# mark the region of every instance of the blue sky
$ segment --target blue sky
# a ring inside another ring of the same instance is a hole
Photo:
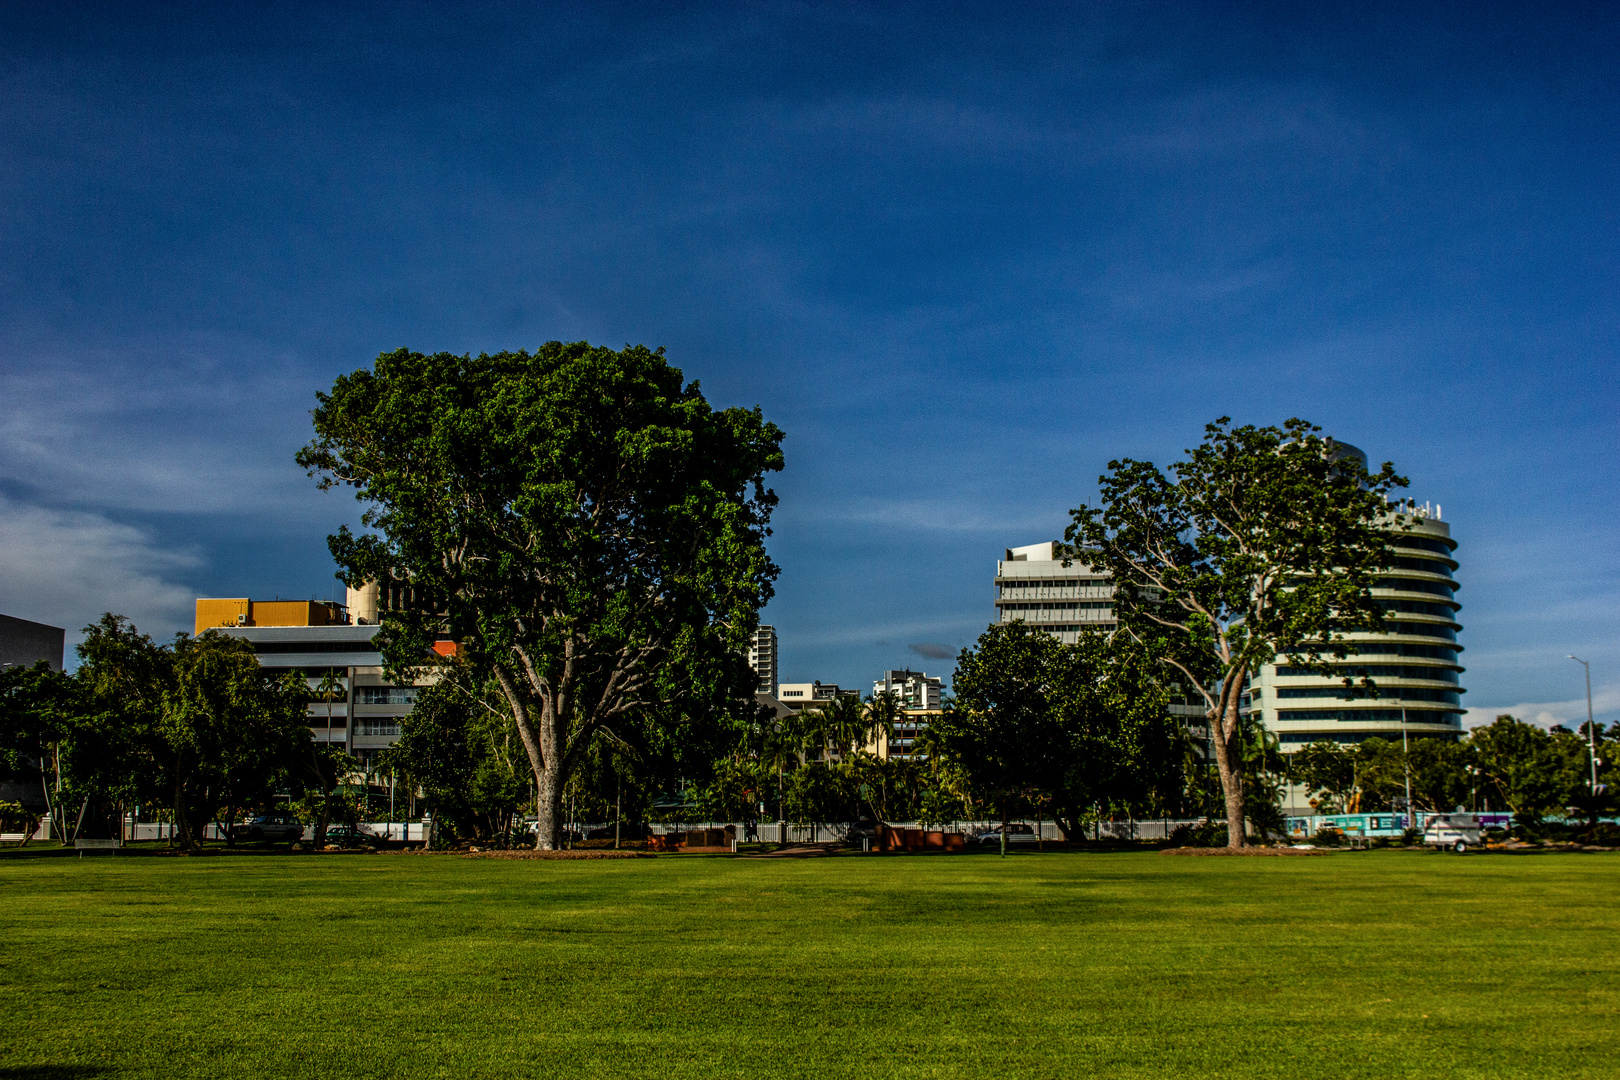
[[[333,596],[324,537],[355,505],[317,490],[293,465],[316,389],[390,348],[483,352],[559,339],[659,345],[720,404],[758,404],[789,433],[773,552],[784,573],[766,618],[781,631],[784,677],[864,685],[890,665],[950,672],[936,655],[971,642],[993,615],[991,580],[1000,549],[1056,537],[1111,456],[1172,460],[1217,415],[1268,424],[1299,414],[1409,474],[1417,499],[1440,501],[1459,541],[1470,704],[1550,720],[1585,710],[1574,652],[1592,661],[1599,712],[1620,720],[1617,228],[1620,210],[1620,9],[1610,6],[1110,4],[62,5],[0,7],[0,611],[77,628],[111,607],[156,633],[188,627],[195,595]]]

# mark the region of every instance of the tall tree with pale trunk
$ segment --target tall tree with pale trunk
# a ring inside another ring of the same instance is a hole
[[[765,474],[782,468],[781,431],[754,409],[716,409],[658,351],[551,342],[537,351],[465,356],[398,351],[338,380],[313,411],[316,436],[298,460],[324,486],[349,485],[366,505],[364,536],[342,529],[329,543],[347,581],[399,579],[404,603],[382,615],[384,653],[396,670],[419,663],[436,636],[455,640],[469,663],[494,677],[516,724],[538,787],[538,848],[558,847],[562,792],[594,738],[635,724],[678,723],[681,695],[724,693],[751,710],[742,650],[778,573],[764,549],[775,496],[764,484]]]
[[[1099,480],[1102,507],[1079,506],[1066,533],[1066,558],[1109,571],[1115,584],[1114,607],[1120,630],[1141,645],[1206,705],[1212,748],[1224,795],[1230,847],[1245,845],[1245,815],[1239,702],[1249,675],[1282,653],[1291,665],[1333,677],[1339,673],[1332,663],[1354,652],[1346,632],[1383,630],[1385,613],[1371,593],[1380,572],[1391,567],[1390,529],[1408,528],[1411,522],[1387,496],[1408,484],[1387,461],[1376,474],[1304,420],[1290,419],[1280,427],[1235,427],[1224,417],[1207,426],[1204,442],[1166,472],[1146,461],[1112,460]]]

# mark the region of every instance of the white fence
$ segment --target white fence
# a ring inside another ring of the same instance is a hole
[[[1152,840],[1166,839],[1179,827],[1197,827],[1208,820],[1201,819],[1160,819],[1094,822],[1083,831],[1085,839]],[[815,827],[772,822],[759,822],[756,827],[758,840],[764,843],[824,843],[843,841],[848,826],[842,822]],[[1000,827],[998,821],[962,821],[942,824],[929,822],[928,828],[974,836]],[[743,822],[694,822],[681,825],[653,825],[652,833],[659,835],[695,828],[718,828],[733,827],[739,840],[747,839]],[[1009,824],[1029,825],[1036,839],[1060,841],[1064,838],[1060,827],[1051,820],[1026,820],[1009,820]],[[894,828],[921,829],[923,822],[885,822]],[[575,826],[584,830],[603,828],[599,825]]]

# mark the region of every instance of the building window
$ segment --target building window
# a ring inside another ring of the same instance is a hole
[[[415,705],[417,700],[418,687],[381,686],[356,686],[357,704],[364,705]]]

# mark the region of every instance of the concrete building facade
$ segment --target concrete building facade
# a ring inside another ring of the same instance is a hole
[[[885,693],[893,693],[904,710],[939,710],[943,704],[943,679],[904,668],[904,670],[887,670],[882,677],[874,682],[872,694],[874,699]]]
[[[374,639],[379,632],[374,609],[370,623],[349,624],[346,610],[340,605],[303,602],[259,602],[243,599],[198,599],[196,621],[200,629],[213,629],[251,642],[261,667],[282,671],[296,668],[309,684],[311,699],[306,711],[315,741],[340,745],[369,771],[382,751],[399,740],[399,723],[412,712],[420,687],[395,685],[384,676],[382,655]],[[337,688],[323,694],[319,688],[330,674]]]
[[[806,708],[819,708],[829,703],[837,697],[859,697],[859,690],[843,690],[836,684],[825,684],[818,681],[808,683],[779,683],[776,697],[783,706],[795,712],[801,711]]]
[[[43,659],[54,670],[63,671],[65,655],[65,629],[58,627],[0,614],[0,668],[14,666],[31,667]]]
[[[894,724],[892,733],[882,733],[866,749],[880,757],[908,757],[916,752],[916,741],[935,719],[941,715],[944,703],[943,679],[925,673],[902,669],[885,671],[884,676],[873,683],[873,700],[885,693],[894,694],[901,709],[901,715]]]
[[[1107,571],[1093,569],[1077,562],[1065,567],[1057,556],[1055,541],[1006,549],[1004,558],[997,563],[995,582],[996,623],[1009,623],[1020,620],[1044,630],[1071,644],[1087,629],[1113,630],[1116,626],[1112,605],[1113,587]]]
[[[1387,633],[1349,633],[1356,655],[1335,664],[1338,674],[1332,679],[1289,666],[1286,656],[1264,666],[1250,684],[1249,707],[1278,738],[1285,751],[1316,741],[1354,743],[1373,736],[1399,741],[1404,737],[1460,738],[1464,708],[1458,620],[1456,543],[1437,508],[1419,507],[1417,524],[1409,530],[1390,528],[1395,566],[1379,579],[1372,593],[1386,612]],[[1377,697],[1346,693],[1342,680],[1366,675],[1377,685]]]
[[[774,627],[760,624],[755,631],[748,653],[748,660],[757,677],[756,693],[776,696],[779,678],[778,655],[778,638]]]

